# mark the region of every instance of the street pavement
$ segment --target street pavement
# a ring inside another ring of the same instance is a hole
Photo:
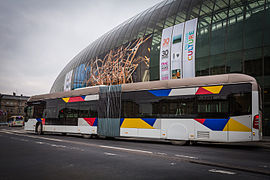
[[[200,143],[190,146],[182,146],[172,145],[166,141],[160,141],[147,139],[119,138],[115,140],[101,139],[85,139],[80,136],[74,135],[65,136],[54,134],[48,134],[40,136],[26,132],[21,128],[16,128],[0,127],[0,179],[106,179],[229,179],[270,179],[270,138],[265,138],[262,142],[240,143]]]

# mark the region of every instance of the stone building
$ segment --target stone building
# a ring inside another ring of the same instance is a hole
[[[19,96],[17,96],[14,92],[13,95],[4,94],[0,94],[0,122],[6,122],[8,117],[17,115],[24,116],[24,108],[29,97],[21,95]]]

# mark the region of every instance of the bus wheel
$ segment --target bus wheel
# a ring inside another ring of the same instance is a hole
[[[88,139],[92,138],[92,135],[88,134],[82,134],[83,138]]]
[[[37,123],[36,127],[37,125],[36,130],[36,134],[38,135],[42,135],[43,134],[42,129],[42,124],[41,123]]]
[[[181,140],[171,140],[170,142],[172,143],[170,144],[182,146],[187,145],[189,141]]]
[[[115,137],[106,136],[105,139],[108,140],[115,140]]]
[[[197,145],[197,141],[190,141],[190,145]]]
[[[100,137],[96,134],[92,134],[91,137],[92,139],[96,139]]]

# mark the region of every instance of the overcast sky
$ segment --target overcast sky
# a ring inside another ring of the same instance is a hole
[[[58,75],[68,62],[84,48],[99,37],[119,24],[146,9],[161,1],[162,0],[0,0],[0,93],[11,94],[14,92],[29,96],[39,94],[49,93],[51,86]]]

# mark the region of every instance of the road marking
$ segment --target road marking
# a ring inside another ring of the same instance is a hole
[[[105,152],[104,154],[110,156],[115,156],[117,154],[109,153]]]
[[[268,166],[266,165],[259,165],[259,167],[268,168]]]
[[[26,132],[23,130],[17,131],[19,130],[12,130],[2,129],[5,131],[18,133],[23,134]]]
[[[43,142],[35,142],[38,144],[46,144]]]
[[[8,134],[15,134],[7,131],[6,131],[0,131],[0,132]]]
[[[31,138],[45,140],[60,142],[72,143],[79,144],[81,144],[78,142],[74,142],[66,140],[62,140],[53,138],[49,138],[37,136],[28,135],[24,134],[20,134],[12,132],[6,131],[2,131],[3,133],[12,134],[18,136],[30,137]],[[68,147],[61,145],[57,145],[44,142],[37,141],[36,143],[39,144],[44,144],[49,145],[53,147],[57,147],[68,148]],[[68,149],[70,149],[84,151],[86,150],[78,148],[72,147]],[[91,144],[93,145],[86,143],[81,143],[82,144],[90,146],[93,146],[98,147],[98,145],[95,145]],[[1,133],[1,129],[0,131]]]
[[[126,151],[137,152],[142,153],[153,154],[153,152],[141,150],[135,149],[122,148],[120,147],[108,146],[100,145],[99,147],[111,149],[121,150]]]
[[[235,172],[220,170],[215,169],[211,169],[208,171],[215,173],[227,174],[231,175],[235,175],[236,173]]]
[[[198,159],[198,157],[189,156],[183,155],[175,154],[176,157],[186,158],[193,159]]]
[[[27,135],[24,136],[29,137],[41,139],[54,141],[59,142],[63,142],[63,140],[51,138],[42,137],[38,137]]]
[[[69,147],[69,149],[76,150],[83,151],[85,150],[77,147]]]
[[[168,154],[164,153],[157,152],[158,155],[162,155],[166,156]]]
[[[25,142],[28,142],[29,140],[18,138],[11,137],[11,139],[17,140]]]
[[[1,129],[1,131],[6,132],[11,132],[24,133],[24,131],[13,130],[5,129]]]
[[[42,144],[49,145],[50,146],[60,148],[58,147],[63,148],[67,148],[67,146],[54,144],[48,143],[37,141],[35,142],[38,144]]]
[[[22,131],[10,131],[13,132],[21,134],[24,134],[26,132]]]
[[[67,146],[62,145],[50,144],[52,147],[57,147],[58,149],[58,147],[62,148],[66,148]]]
[[[59,142],[63,142],[63,140],[53,138],[49,138],[37,136],[28,135],[24,134],[19,134],[15,132],[5,131],[0,131],[1,132],[9,134],[17,135],[18,136],[22,136],[34,138],[39,139],[49,140]]]

